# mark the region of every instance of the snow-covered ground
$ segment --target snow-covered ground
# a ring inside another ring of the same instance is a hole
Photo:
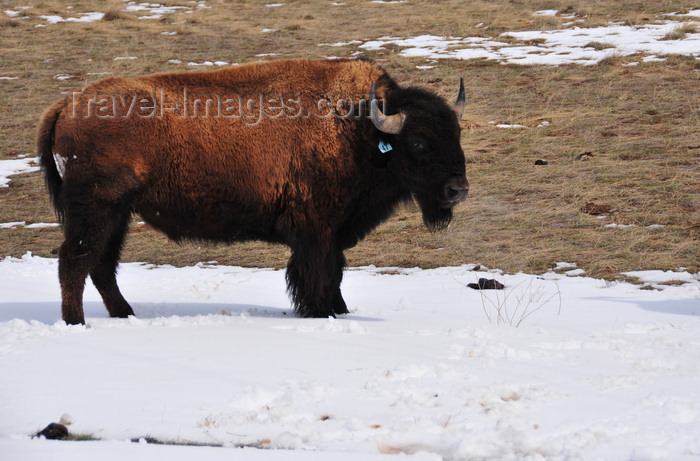
[[[507,32],[494,39],[479,37],[443,37],[428,34],[410,38],[394,37],[383,37],[360,44],[359,48],[367,50],[381,50],[387,45],[394,45],[402,48],[399,54],[408,57],[424,57],[428,59],[469,59],[480,58],[496,60],[506,63],[529,65],[550,65],[573,64],[591,65],[611,56],[624,56],[640,53],[656,56],[678,54],[700,57],[700,33],[688,33],[684,39],[669,40],[664,37],[682,27],[694,24],[689,22],[666,21],[662,24],[651,24],[640,26],[629,26],[614,24],[603,27],[589,28],[571,27],[557,30],[537,31]],[[324,44],[331,47],[337,44]]]
[[[9,187],[10,180],[9,176],[17,175],[39,171],[38,157],[29,157],[26,155],[19,155],[16,159],[0,160],[0,187]]]
[[[365,50],[372,51],[383,50],[388,44],[402,49],[397,53],[403,56],[425,58],[428,65],[416,67],[422,69],[431,69],[438,59],[487,59],[509,64],[532,65],[559,65],[568,64],[593,65],[606,58],[639,54],[639,58],[628,65],[644,62],[665,60],[664,56],[676,54],[700,58],[700,24],[696,21],[663,20],[656,24],[630,26],[614,23],[604,27],[586,28],[576,26],[577,22],[573,21],[565,28],[558,30],[506,32],[495,38],[475,37],[447,37],[428,34],[412,37],[393,37],[387,36],[361,41],[356,40],[317,44],[319,47],[331,49],[348,46],[358,47],[349,55],[356,56]],[[684,28],[699,31],[686,33],[682,38],[668,39],[669,35]],[[194,63],[188,65],[225,65],[228,61]],[[557,10],[544,10],[537,13],[556,14]],[[695,10],[682,18],[694,19]],[[182,60],[172,60],[168,63],[180,64]],[[334,59],[338,56],[327,56]]]
[[[300,319],[292,316],[281,271],[202,264],[184,268],[131,263],[122,265],[118,281],[137,314],[131,319],[109,319],[94,288],[88,283],[85,297],[88,326],[67,326],[61,322],[56,260],[28,256],[0,260],[0,451],[14,460],[170,459],[371,460],[394,452],[409,460],[514,459],[698,459],[700,448],[700,274],[643,271],[633,274],[650,287],[571,276],[574,264],[559,264],[555,271],[539,276],[474,271],[471,265],[430,270],[361,268],[348,270],[342,287],[352,314],[338,319]],[[71,431],[100,437],[100,442],[58,442],[28,437],[66,412],[74,418]],[[125,440],[145,436],[223,444],[224,448],[159,447]],[[495,278],[507,285],[505,291],[476,291],[465,286],[481,277]],[[258,445],[271,449],[235,448],[245,445]]]
[[[207,9],[212,8],[203,0],[190,0],[188,6],[168,6],[157,3],[139,2],[127,0],[122,0],[123,4],[122,10],[128,12],[138,14],[138,19],[160,19],[166,14],[181,13],[190,14],[199,9]],[[96,12],[78,13],[74,15],[73,11],[73,6],[67,6],[66,11],[64,15],[54,14],[38,16],[47,23],[35,25],[38,27],[44,27],[65,22],[79,22],[86,23],[100,21],[105,17],[105,12]],[[24,10],[32,8],[29,6],[21,6],[13,10],[8,9],[3,11],[4,15],[11,18],[22,19],[28,17],[24,14]]]
[[[700,10],[696,9],[681,14],[672,12],[659,15],[656,23],[631,26],[613,22],[606,26],[590,28],[577,26],[585,20],[575,14],[564,14],[554,9],[534,11],[532,17],[557,16],[571,20],[562,24],[563,29],[505,32],[493,39],[479,36],[465,37],[450,37],[428,34],[412,37],[382,37],[357,41],[329,43],[320,43],[322,47],[357,45],[359,50],[350,55],[355,56],[363,50],[380,50],[391,44],[402,49],[399,54],[408,57],[423,57],[430,61],[441,59],[488,59],[508,63],[527,65],[551,65],[572,64],[591,65],[611,56],[646,55],[637,62],[644,60],[663,60],[664,55],[677,54],[700,57],[700,26],[697,20],[700,16]],[[181,13],[189,14],[199,9],[212,8],[203,1],[190,1],[188,6],[166,6],[162,4],[122,0],[124,11],[139,14],[138,19],[160,19],[164,14]],[[47,22],[36,27],[65,22],[91,22],[101,20],[105,14],[101,12],[94,12],[73,14],[69,6],[66,17],[56,14],[39,16]],[[23,8],[2,11],[9,18],[23,18]],[[228,61],[215,59],[201,63],[189,63],[189,65],[227,65]],[[393,4],[405,3],[405,1],[383,1],[377,0],[370,3],[387,4],[389,9]],[[680,30],[688,31],[684,36],[668,39],[669,35]],[[286,3],[268,3],[265,7],[288,8]],[[163,35],[176,35],[176,31],[164,31]],[[269,32],[277,29],[262,28],[262,32]],[[169,63],[179,63],[183,60],[170,60]],[[487,27],[481,24],[476,27]]]

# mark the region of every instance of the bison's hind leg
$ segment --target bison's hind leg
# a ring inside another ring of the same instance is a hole
[[[64,207],[64,229],[65,239],[59,251],[59,278],[62,296],[62,317],[67,324],[84,324],[85,320],[82,301],[85,281],[89,274],[101,295],[111,316],[125,317],[134,313],[122,296],[116,284],[115,272],[130,213],[128,205],[111,201],[99,200],[90,194],[91,187],[67,182],[64,189],[63,201]]]
[[[111,229],[111,234],[103,251],[101,256],[93,267],[90,272],[90,278],[100,294],[107,310],[111,317],[125,318],[134,314],[132,308],[124,298],[119,289],[116,280],[116,274],[120,256],[128,226],[129,219],[131,215],[128,209],[124,209],[116,216]]]

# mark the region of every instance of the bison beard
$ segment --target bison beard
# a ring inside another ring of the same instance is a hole
[[[421,207],[424,225],[432,232],[442,231],[447,228],[451,221],[453,216],[452,209],[435,207],[425,208]]]
[[[83,91],[103,100],[125,101],[156,90],[172,103],[183,87],[200,96],[221,91],[248,94],[299,94],[299,102],[326,94],[367,95],[370,89],[370,104],[358,96],[352,114],[317,117],[261,117],[256,124],[222,118],[184,116],[171,109],[157,116],[101,117],[89,113],[98,105],[77,106],[75,97],[58,101],[45,112],[40,123],[37,144],[46,182],[66,237],[58,253],[63,319],[68,324],[85,323],[82,301],[85,280],[89,274],[111,317],[126,317],[134,313],[117,286],[116,271],[131,215],[136,212],[148,223],[174,240],[206,240],[230,243],[254,239],[288,245],[292,250],[285,275],[296,314],[305,317],[327,317],[349,312],[340,290],[345,263],[344,251],[352,247],[392,214],[398,204],[416,199],[421,209],[425,225],[432,231],[444,229],[452,220],[452,208],[467,195],[464,155],[460,146],[459,118],[464,107],[464,88],[453,107],[431,92],[399,86],[382,68],[368,61],[342,60],[320,61],[292,60],[252,64],[214,71],[99,80]],[[62,159],[60,172],[54,157]],[[384,102],[381,110],[375,96]]]

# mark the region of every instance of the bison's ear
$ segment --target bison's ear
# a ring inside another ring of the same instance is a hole
[[[389,116],[384,115],[378,106],[378,102],[376,98],[376,87],[375,82],[372,82],[370,93],[370,117],[375,127],[382,132],[390,134],[399,134],[405,122],[406,114],[400,113]]]
[[[460,87],[457,99],[453,105],[453,109],[457,115],[458,121],[462,118],[465,108],[466,100],[465,95],[465,91],[464,82],[463,78],[460,78]]]

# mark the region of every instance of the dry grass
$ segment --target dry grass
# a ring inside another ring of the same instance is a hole
[[[388,49],[365,54],[386,66],[398,81],[428,87],[453,99],[459,75],[469,84],[463,139],[471,188],[470,198],[456,210],[456,218],[447,232],[432,234],[424,230],[417,210],[406,207],[348,254],[350,265],[435,267],[473,262],[510,271],[541,272],[561,261],[576,262],[591,275],[613,277],[628,269],[700,269],[700,90],[697,60],[675,55],[662,62],[623,66],[633,58],[614,56],[596,66],[526,67],[483,61],[440,61],[433,69],[416,70],[425,60],[403,57]],[[67,14],[63,2],[46,1],[22,12],[25,18],[1,19],[0,75],[20,78],[0,81],[0,160],[34,152],[35,127],[41,111],[59,96],[59,88],[81,86],[102,77],[104,72],[126,75],[193,69],[185,63],[221,60],[239,63],[282,57],[350,56],[357,45],[328,48],[316,44],[390,36],[408,37],[425,33],[447,36],[494,36],[507,31],[562,27],[571,17],[532,17],[532,11],[553,8],[582,20],[581,27],[604,25],[613,20],[634,24],[655,22],[659,14],[693,9],[694,2],[641,0],[613,2],[555,1],[474,1],[416,2],[388,6],[350,0],[335,8],[324,1],[287,1],[286,7],[268,8],[261,2],[208,0],[208,8],[165,15],[162,19],[138,20],[138,12],[121,12],[121,4],[82,0],[71,12],[106,11],[109,19],[93,23],[63,23],[41,28],[43,14]],[[187,244],[179,247],[146,227],[133,224],[123,260],[186,265],[209,260],[249,266],[284,267],[288,253],[286,248],[257,243],[229,246]],[[9,188],[0,189],[0,221],[52,222],[54,217],[39,174],[15,176]],[[47,257],[62,242],[59,229],[0,229],[0,255],[19,256],[28,251]],[[581,211],[588,202],[610,206],[611,213],[603,219]],[[495,128],[490,122],[524,124],[528,129],[504,130]],[[11,1],[3,4],[3,11],[25,4]],[[635,225],[625,229],[604,227],[611,223]],[[54,80],[56,74],[71,74],[69,81]],[[577,158],[584,152],[593,153],[586,162]],[[173,0],[162,3],[173,6],[190,4]],[[534,166],[536,159],[548,160],[547,166]],[[119,56],[138,56],[133,60],[113,60]],[[167,64],[169,59],[180,59],[184,64]],[[536,128],[544,120],[551,124]]]
[[[594,49],[598,51],[606,49],[615,48],[615,45],[610,44],[601,42],[593,41],[585,45],[585,47],[589,47]]]
[[[685,25],[677,28],[662,38],[661,40],[681,40],[686,38],[687,34],[694,34],[697,30],[695,26],[691,25]]]

